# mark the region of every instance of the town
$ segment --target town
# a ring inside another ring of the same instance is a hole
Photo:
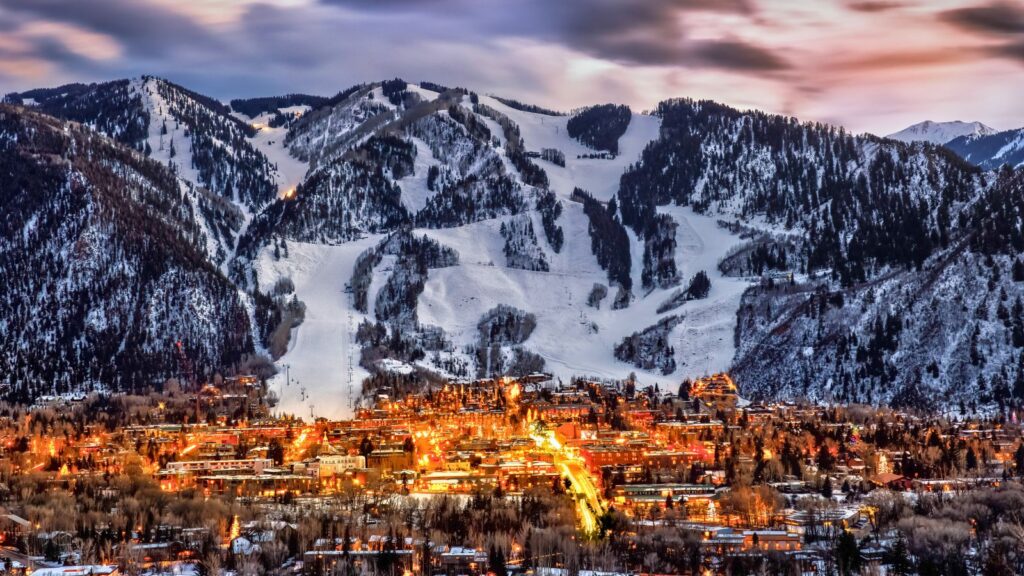
[[[633,381],[558,381],[543,373],[525,377],[426,384],[413,391],[399,383],[377,382],[351,421],[333,421],[274,416],[266,384],[253,377],[219,378],[192,392],[173,386],[144,395],[44,398],[30,408],[0,405],[0,567],[6,574],[426,574],[430,575],[589,574],[1015,574],[1024,569],[1024,485],[1024,439],[1015,415],[984,420],[953,420],[872,407],[749,403],[726,373],[681,383],[678,390],[661,390]]]

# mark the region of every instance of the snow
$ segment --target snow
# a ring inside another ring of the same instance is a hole
[[[416,145],[416,157],[414,165],[414,174],[397,181],[402,191],[402,200],[407,209],[414,214],[425,208],[429,200],[435,193],[427,188],[428,170],[432,166],[441,164],[434,156],[430,148],[423,140],[413,137],[408,137]]]
[[[718,227],[714,218],[695,214],[689,207],[670,207],[659,209],[679,221],[677,262],[685,283],[698,270],[706,270],[713,284],[708,299],[687,303],[672,313],[683,315],[683,321],[673,332],[679,370],[667,376],[640,370],[613,357],[614,347],[625,337],[656,323],[659,317],[655,309],[672,293],[672,289],[657,290],[621,310],[610,310],[614,289],[597,310],[586,305],[586,299],[595,283],[607,284],[606,272],[600,268],[591,252],[586,219],[579,204],[568,203],[561,221],[567,236],[562,254],[547,253],[552,270],[547,273],[504,268],[503,242],[497,231],[503,220],[487,221],[452,229],[419,231],[460,252],[460,266],[431,270],[424,291],[419,300],[418,315],[422,324],[442,326],[458,350],[476,341],[479,317],[499,304],[506,304],[537,315],[538,326],[523,346],[545,358],[547,371],[564,380],[581,375],[620,379],[634,371],[643,384],[675,385],[684,378],[727,369],[734,355],[733,336],[740,297],[749,284],[743,279],[723,278],[716,265],[741,239]],[[639,265],[634,280],[639,285]]]
[[[381,236],[372,236],[338,246],[331,246],[288,242],[289,257],[274,261],[272,248],[262,250],[256,265],[261,290],[270,290],[279,278],[288,277],[294,282],[296,295],[306,306],[305,321],[292,332],[287,351],[276,363],[279,372],[269,383],[279,397],[277,411],[303,417],[311,413],[318,417],[337,419],[352,417],[354,404],[361,392],[361,381],[369,374],[358,365],[360,351],[353,341],[357,325],[366,317],[352,308],[351,296],[345,292],[345,286],[350,281],[355,261],[361,253],[380,242]]]
[[[145,80],[136,79],[132,81],[133,90],[141,95],[144,105],[150,116],[147,141],[151,149],[150,158],[168,166],[173,164],[183,190],[185,182],[191,183],[195,189],[200,187],[198,171],[192,167],[192,139],[186,136],[187,128],[179,123],[170,113],[168,105],[154,84],[158,81],[154,79]],[[218,253],[220,245],[217,235],[209,226],[205,218],[197,217],[195,220],[203,232],[207,254],[215,258]],[[186,196],[192,206],[193,214],[202,214],[196,192],[186,192]],[[176,155],[171,159],[170,148],[173,140]],[[249,216],[244,206],[239,206],[245,216],[247,225]],[[167,135],[160,134],[164,125],[167,127]],[[226,270],[227,261],[222,264]]]
[[[377,362],[377,366],[384,371],[402,375],[409,375],[413,373],[415,369],[412,365],[393,359],[384,359]]]
[[[538,159],[534,160],[547,172],[552,190],[561,197],[568,198],[576,186],[583,188],[598,200],[607,201],[618,191],[620,177],[627,167],[637,161],[647,144],[658,137],[661,121],[658,117],[634,113],[626,132],[619,140],[620,153],[614,160],[577,158],[578,155],[594,154],[596,151],[583,145],[568,135],[566,127],[570,116],[553,116],[521,111],[509,107],[491,97],[481,96],[480,102],[506,115],[518,125],[528,150],[539,152],[542,148],[557,148],[566,155],[566,168]],[[502,135],[501,128],[489,120],[488,125],[494,134]]]
[[[600,268],[592,252],[588,220],[579,203],[563,200],[563,213],[558,222],[566,237],[561,253],[555,253],[548,244],[537,212],[528,212],[551,271],[543,272],[507,268],[500,227],[510,216],[454,228],[415,230],[458,252],[460,265],[431,270],[416,310],[421,325],[441,327],[452,342],[452,354],[468,358],[465,347],[476,343],[479,318],[501,303],[535,314],[538,325],[523,347],[544,357],[547,371],[564,380],[577,376],[621,379],[634,372],[643,383],[673,387],[684,378],[728,369],[734,355],[733,335],[740,298],[749,283],[740,279],[722,277],[717,263],[743,241],[718,226],[714,217],[698,215],[685,206],[659,208],[677,221],[677,265],[683,285],[699,270],[707,271],[712,283],[709,297],[661,315],[656,310],[678,287],[644,293],[640,287],[643,245],[630,230],[635,300],[624,310],[611,310],[616,288],[612,288],[598,310],[585,304],[595,284],[608,285],[607,272]],[[274,261],[271,250],[263,250],[256,265],[262,289],[267,290],[281,277],[290,277],[307,311],[305,321],[294,332],[286,354],[276,363],[281,372],[271,383],[280,397],[279,411],[336,418],[350,416],[365,371],[358,366],[359,349],[352,341],[358,322],[373,317],[376,295],[392,273],[395,257],[386,255],[374,270],[368,293],[368,315],[353,311],[350,296],[343,291],[358,256],[381,239],[376,236],[334,247],[289,242],[289,258]],[[566,135],[567,117],[552,117],[513,109],[485,96],[480,100],[503,113],[519,125],[528,149],[557,148],[566,154],[567,167],[559,167],[540,160],[557,195],[567,199],[575,186],[582,186],[601,200],[609,200],[617,191],[622,172],[639,158],[644,147],[659,135],[660,119],[635,113],[620,143],[620,155],[612,160],[576,158],[594,152]],[[671,313],[683,318],[671,335],[679,368],[671,375],[643,371],[614,358],[613,349],[628,335],[647,328]],[[438,162],[425,142],[413,137],[417,152],[413,174],[399,181],[403,202],[413,213],[423,208],[432,194],[426,187],[427,170]],[[390,360],[379,367],[397,373],[409,373],[415,366]],[[484,118],[494,134],[502,134],[496,123]],[[424,92],[423,97],[437,97],[410,84],[410,90]],[[292,385],[285,385],[287,364]]]
[[[435,91],[424,88],[417,84],[408,83],[406,90],[409,92],[418,94],[424,101],[432,101],[438,99],[439,93]]]
[[[659,213],[669,214],[678,224],[676,235],[677,245],[676,262],[683,288],[698,271],[705,271],[711,281],[711,289],[707,298],[686,303],[674,312],[682,317],[682,323],[673,330],[679,372],[687,377],[698,376],[728,370],[735,354],[734,335],[738,311],[742,295],[749,286],[748,280],[723,276],[718,267],[719,262],[743,240],[719,226],[715,217],[697,214],[689,207],[670,206],[658,208]]]
[[[1020,131],[1015,137],[1009,140],[1007,144],[1000,149],[994,156],[995,159],[1003,158],[1024,147],[1024,131]]]
[[[272,127],[269,124],[272,114],[262,114],[252,121],[252,125],[259,128],[259,132],[250,139],[254,147],[265,155],[271,164],[276,167],[275,178],[280,195],[300,185],[310,167],[308,163],[294,157],[283,143],[288,131],[286,126]],[[294,106],[280,109],[285,113],[305,112],[310,107],[306,106]]]
[[[995,134],[996,130],[979,122],[964,122],[960,121],[946,122],[938,122],[927,121],[911,126],[899,132],[889,135],[888,138],[909,143],[917,141],[929,142],[935,144],[945,144],[961,136],[983,136]]]
[[[149,79],[144,82],[139,78],[132,82],[136,92],[141,94],[144,105],[150,116],[147,139],[152,151],[150,158],[166,165],[174,164],[180,177],[198,186],[200,181],[198,171],[192,167],[192,139],[186,136],[187,127],[176,120],[170,113],[170,108],[154,84],[159,80]],[[170,150],[172,140],[175,148],[175,156],[171,159]],[[161,129],[165,123],[168,133],[162,136]]]

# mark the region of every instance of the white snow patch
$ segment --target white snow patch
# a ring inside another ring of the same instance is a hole
[[[294,157],[284,143],[288,130],[286,126],[274,127],[268,125],[273,115],[264,113],[251,121],[251,125],[258,128],[258,133],[250,139],[254,147],[265,155],[269,161],[276,169],[274,174],[280,196],[298,186],[304,178],[309,168],[309,164]],[[305,112],[310,107],[306,106],[294,106],[281,109],[283,113]]]
[[[679,221],[677,263],[685,283],[698,270],[705,269],[713,283],[708,299],[687,303],[672,313],[683,315],[684,320],[673,333],[679,369],[672,375],[641,371],[629,364],[615,360],[612,350],[623,338],[658,322],[657,307],[672,293],[672,289],[656,290],[645,297],[638,297],[626,310],[610,310],[615,288],[597,310],[586,305],[586,299],[595,283],[607,284],[607,276],[591,253],[586,218],[578,204],[568,202],[561,221],[567,236],[561,254],[548,253],[551,272],[534,272],[504,267],[503,241],[497,231],[503,220],[488,221],[451,229],[418,231],[460,252],[460,266],[431,270],[424,291],[419,300],[418,313],[421,323],[443,327],[458,351],[477,340],[477,323],[483,314],[501,303],[535,314],[539,325],[523,347],[544,356],[547,370],[564,380],[578,374],[620,379],[635,371],[643,383],[673,386],[683,378],[728,369],[734,354],[733,337],[740,297],[749,284],[743,280],[723,277],[716,265],[741,239],[718,227],[715,218],[695,214],[690,208],[670,207],[659,209]]]
[[[351,297],[344,289],[351,278],[354,264],[360,253],[380,242],[381,236],[372,236],[337,246],[288,242],[289,257],[274,261],[272,249],[263,249],[256,263],[261,290],[269,290],[279,278],[288,277],[294,282],[296,295],[306,306],[305,320],[293,333],[286,353],[276,362],[279,372],[269,383],[279,397],[278,411],[304,417],[311,414],[332,419],[351,418],[361,392],[361,382],[369,374],[358,365],[360,350],[354,339],[357,326],[366,317],[353,309]]]
[[[961,136],[971,136],[975,137],[996,134],[996,130],[979,122],[964,122],[960,121],[940,122],[925,121],[911,126],[901,131],[889,135],[888,138],[909,143],[917,141],[929,142],[935,144],[945,144]]]
[[[427,188],[428,173],[431,166],[439,165],[440,163],[434,156],[429,146],[421,139],[414,137],[408,137],[416,145],[416,156],[413,174],[397,181],[402,191],[402,200],[407,209],[414,214],[425,208],[429,200],[435,193]]]
[[[596,151],[585,146],[569,136],[566,127],[570,116],[551,116],[512,109],[491,97],[481,96],[480,101],[506,115],[519,126],[521,134],[528,150],[540,152],[542,148],[553,148],[561,150],[566,155],[566,164],[564,168],[540,159],[534,160],[547,171],[552,190],[566,199],[577,185],[599,200],[608,201],[618,191],[620,177],[627,167],[637,161],[646,145],[659,136],[661,120],[657,117],[633,113],[629,126],[619,142],[619,154],[614,160],[577,158],[578,155],[593,155]],[[493,133],[501,135],[501,130],[496,123],[487,122]]]
[[[439,97],[439,93],[435,91],[424,88],[421,85],[409,83],[406,90],[409,92],[418,94],[424,101],[431,101],[435,100]]]
[[[711,282],[711,289],[707,298],[686,303],[671,313],[680,315],[683,320],[673,331],[679,375],[693,377],[728,370],[735,354],[734,336],[738,311],[742,294],[750,285],[749,281],[739,278],[723,276],[717,265],[743,240],[718,225],[716,217],[696,214],[690,207],[667,206],[658,208],[659,213],[669,214],[678,224],[676,235],[676,264],[684,290],[692,277],[700,270],[706,271]]]

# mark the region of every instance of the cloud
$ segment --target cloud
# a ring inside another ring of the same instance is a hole
[[[889,70],[908,69],[920,69],[937,66],[944,66],[960,63],[969,62],[977,58],[977,50],[967,47],[941,47],[933,49],[903,50],[888,52],[881,52],[838,61],[834,63],[834,69],[839,72],[858,72],[869,73]]]
[[[1009,43],[993,47],[990,51],[995,55],[1017,61],[1018,62],[1024,64],[1024,41]]]
[[[1024,27],[1020,0],[828,0],[824,2],[745,0],[290,0],[0,0],[0,91],[155,74],[219,98],[301,91],[329,95],[355,83],[399,76],[411,81],[429,80],[504,95],[563,110],[600,101],[620,101],[643,110],[670,96],[692,96],[813,119],[834,119],[859,128],[883,117],[918,120],[976,104],[963,102],[962,85],[989,84],[988,124],[1009,123],[1021,113],[1015,97],[1024,86],[1013,74],[1024,59]]]
[[[51,22],[62,22],[78,26],[115,39],[124,45],[129,52],[141,56],[154,56],[163,55],[183,48],[196,49],[214,49],[220,44],[209,30],[182,13],[142,0],[0,0],[0,7],[25,15]]]
[[[949,23],[966,30],[994,35],[1003,35],[1024,34],[1024,8],[1019,4],[1013,4],[1006,2],[994,2],[987,4],[950,10],[941,14],[942,18]]]
[[[861,1],[855,1],[847,3],[846,7],[852,11],[872,14],[886,12],[899,9],[906,7],[906,3],[902,2],[882,0],[865,0]]]
[[[326,4],[358,12],[378,14],[418,14],[422,28],[455,23],[463,27],[463,34],[480,34],[483,38],[516,37],[558,44],[596,58],[627,65],[710,67],[748,71],[776,70],[784,67],[782,59],[763,48],[737,40],[725,39],[694,44],[688,41],[687,15],[700,12],[753,16],[757,10],[749,0],[557,0],[519,0],[512,2],[493,0],[321,0]]]
[[[709,41],[698,43],[694,51],[699,60],[711,66],[724,69],[751,72],[776,72],[790,68],[789,63],[785,60],[771,51],[739,40],[724,40],[720,41]]]

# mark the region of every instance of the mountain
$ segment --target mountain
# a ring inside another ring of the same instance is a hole
[[[939,122],[925,121],[911,126],[901,131],[889,135],[888,138],[908,143],[913,142],[926,142],[934,144],[945,144],[955,139],[963,137],[971,138],[992,135],[998,131],[979,122],[963,122],[959,121],[945,122]]]
[[[166,167],[86,127],[4,104],[0,109],[0,171],[6,183],[1,187],[0,270],[6,286],[0,298],[0,372],[10,396],[25,399],[39,395],[98,389],[139,391],[190,371],[200,375],[236,364],[255,349],[245,304],[235,287],[208,259],[205,234],[198,222],[194,193]]]
[[[172,199],[150,212],[189,239],[190,269],[234,295],[223,310],[243,310],[244,322],[211,317],[208,347],[185,356],[210,371],[218,354],[230,363],[249,353],[268,355],[288,371],[271,379],[287,411],[343,417],[363,390],[397,394],[438,376],[457,378],[550,371],[558,377],[626,378],[674,390],[684,378],[731,369],[744,394],[756,398],[802,398],[989,411],[1024,403],[1024,259],[1021,176],[1014,171],[987,172],[939,145],[851,135],[841,128],[685,99],[663,101],[651,115],[607,103],[564,114],[459,88],[396,79],[353,86],[329,98],[298,94],[234,101],[230,107],[161,79],[144,78],[8,95],[8,101],[31,105],[9,110],[25,117],[75,120],[109,149],[160,171],[170,182],[159,191]],[[105,348],[89,352],[104,365],[133,367]],[[246,345],[227,347],[216,340],[245,326]],[[32,197],[52,195],[56,183],[33,179]],[[127,387],[108,372],[92,379],[115,388]],[[44,308],[39,317],[54,323],[64,312]],[[15,332],[3,329],[4,343],[16,346]],[[111,322],[131,330],[125,315]]]
[[[985,169],[995,170],[1005,165],[1016,167],[1024,166],[1024,129],[1006,131],[984,136],[970,137],[961,137],[946,143],[946,147],[952,150],[968,161]]]
[[[186,183],[196,197],[202,197],[204,206],[197,213],[197,223],[203,228],[208,254],[217,263],[226,263],[232,254],[237,236],[245,226],[250,213],[258,211],[278,194],[277,167],[258,146],[254,138],[258,131],[252,125],[233,116],[228,107],[213,99],[193,92],[165,80],[150,77],[86,85],[78,84],[6,95],[5,101],[16,104],[29,102],[32,109],[60,118],[79,122],[164,164]]]

